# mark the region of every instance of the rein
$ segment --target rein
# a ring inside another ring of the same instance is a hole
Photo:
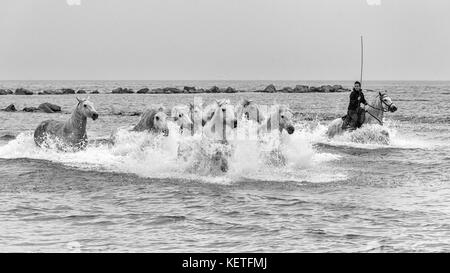
[[[382,104],[383,104],[387,106],[388,108],[386,111],[382,106],[381,109],[373,106],[369,104],[366,104],[373,109],[384,112],[388,112],[392,105],[392,103],[389,105],[383,100],[381,95],[379,94],[376,96],[380,98],[381,105]],[[380,125],[384,125],[383,124],[382,120],[381,120],[372,114],[367,110],[364,109],[364,111],[370,115],[377,120],[380,124]]]
[[[370,111],[365,110],[366,114],[367,113],[377,120],[380,124],[381,125],[383,125],[383,122],[378,118],[369,112]]]

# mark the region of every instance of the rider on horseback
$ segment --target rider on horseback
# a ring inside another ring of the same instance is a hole
[[[351,129],[355,129],[361,127],[364,121],[365,117],[365,110],[359,105],[362,103],[367,106],[367,103],[362,92],[361,85],[362,84],[358,81],[354,82],[354,86],[353,90],[350,95],[350,100],[348,108],[348,110],[346,118],[346,125],[350,126]]]

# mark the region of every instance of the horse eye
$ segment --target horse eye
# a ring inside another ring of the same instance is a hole
[[[85,109],[87,106],[88,105],[84,105]]]
[[[284,115],[281,115],[281,118],[284,119]]]
[[[182,114],[179,114],[180,119],[182,116]]]
[[[159,120],[159,116],[156,116],[156,120]]]

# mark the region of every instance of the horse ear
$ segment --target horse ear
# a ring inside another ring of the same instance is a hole
[[[79,103],[83,102],[83,100],[77,97],[76,98],[78,102]]]

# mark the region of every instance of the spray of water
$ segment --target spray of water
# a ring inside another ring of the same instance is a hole
[[[279,181],[301,181],[319,180],[320,172],[315,172],[315,168],[322,162],[339,159],[339,156],[315,151],[307,133],[300,130],[289,136],[285,131],[281,134],[277,131],[255,138],[237,138],[226,143],[214,141],[204,137],[199,133],[193,136],[187,135],[181,135],[175,124],[169,123],[170,135],[166,137],[161,135],[150,134],[145,132],[133,132],[125,128],[117,130],[114,134],[114,144],[105,142],[91,142],[85,150],[72,152],[62,151],[51,145],[47,148],[40,148],[35,145],[32,132],[20,133],[18,137],[0,148],[0,158],[28,158],[51,161],[78,168],[90,170],[136,174],[143,177],[156,178],[173,178],[202,180],[210,182],[231,182],[242,179],[257,179]],[[241,128],[245,130],[253,130],[257,124],[249,123]]]

